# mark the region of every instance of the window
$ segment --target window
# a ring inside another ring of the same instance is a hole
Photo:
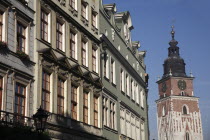
[[[133,87],[134,83],[132,79],[131,80],[131,86],[130,84],[131,92],[131,99],[135,98],[134,97],[134,91]]]
[[[136,120],[136,140],[142,139],[140,137],[140,122],[138,117]]]
[[[142,121],[141,126],[141,139],[144,140],[145,138],[145,132],[144,123]]]
[[[111,68],[110,73],[111,71],[111,77],[110,78],[111,82],[115,84],[115,62],[112,58],[111,60]]]
[[[42,108],[47,111],[50,111],[50,74],[46,73],[47,72],[43,71],[42,76]]]
[[[110,126],[109,124],[110,128],[115,129],[115,102],[114,104],[111,100],[110,103]]]
[[[181,96],[185,96],[185,92],[183,91],[181,91]]]
[[[144,108],[144,95],[143,91],[140,92],[141,100],[141,107]]]
[[[92,26],[97,27],[97,16],[96,12],[92,10]]]
[[[105,52],[104,56],[105,54],[104,59],[104,77],[109,78],[109,58],[107,54]]]
[[[95,97],[94,95],[94,126],[98,127],[98,97]]]
[[[188,131],[186,134],[186,140],[190,140],[190,137]]]
[[[74,32],[70,31],[70,56],[75,59],[76,59],[76,34]]]
[[[109,100],[105,97],[103,97],[103,125],[104,125],[108,126],[108,122],[107,119],[108,121],[108,116],[107,115],[108,111],[107,100]]]
[[[22,25],[22,24],[18,22],[17,25],[17,51],[25,52],[26,42],[26,32],[25,34],[26,30],[25,32],[26,28],[26,27]]]
[[[82,2],[81,9],[82,17],[86,19],[87,19],[87,4],[84,2]]]
[[[124,84],[125,84],[124,81],[125,83],[124,73],[123,69],[121,69],[120,74],[120,90],[124,92],[125,91],[125,87]]]
[[[83,122],[87,124],[88,124],[88,94],[89,93],[85,92],[83,94]]]
[[[166,111],[164,106],[163,105],[162,112],[162,113],[163,118],[166,114]]]
[[[97,72],[96,71],[97,66],[96,63],[97,63],[96,58],[96,52],[97,52],[95,48],[93,48],[92,51],[92,67],[93,71]]]
[[[139,103],[139,96],[140,98],[139,93],[139,89],[137,83],[136,86],[136,101],[138,105]]]
[[[120,124],[121,134],[124,134],[125,136],[125,110],[122,108],[120,108]]]
[[[0,13],[0,41],[2,41],[2,37],[3,31],[2,32],[3,28],[3,15],[4,14]]]
[[[76,4],[75,0],[70,0],[69,3],[70,6],[74,9],[76,9]]]
[[[128,137],[131,137],[131,129],[130,116],[130,112],[128,111],[126,111],[126,133]]]
[[[186,106],[183,106],[183,113],[184,115],[188,114],[188,111]]]
[[[131,125],[132,137],[131,135],[132,139],[135,139],[136,135],[135,130],[135,115],[132,114],[131,117]]]
[[[0,76],[0,111],[2,108],[2,103],[3,89],[3,77]]]
[[[75,120],[77,120],[77,87],[76,87],[73,85],[72,84],[71,91],[71,118]]]
[[[57,89],[58,87],[57,94],[57,113],[60,115],[64,115],[64,81],[62,79],[58,78],[58,85]]]
[[[60,50],[62,50],[62,46],[63,44],[62,45],[63,41],[63,31],[62,27],[63,29],[63,24],[59,21],[57,21],[56,26],[56,48]]]
[[[46,40],[44,41],[48,41],[48,13],[43,10],[41,10],[41,39]]]
[[[126,92],[129,97],[130,95],[129,90],[128,86],[129,88],[129,78],[127,73],[126,75],[126,85],[125,89],[126,87]]]
[[[87,66],[88,66],[87,61],[87,41],[86,43],[83,39],[82,42],[82,48],[81,46],[82,50],[81,51],[82,55],[81,53],[82,61],[82,65]]]
[[[23,115],[24,117],[25,113],[25,102],[26,94],[26,90],[25,86],[17,82],[16,81],[15,90],[15,104],[14,113],[16,113],[20,115]]]

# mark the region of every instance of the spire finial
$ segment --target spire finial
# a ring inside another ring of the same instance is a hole
[[[174,40],[174,36],[175,32],[174,30],[174,26],[172,24],[171,28],[172,28],[171,34],[172,36],[172,40]]]
[[[169,76],[172,76],[172,72],[171,67],[169,71]]]

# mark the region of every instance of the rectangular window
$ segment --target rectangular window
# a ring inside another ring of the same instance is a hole
[[[92,10],[92,26],[97,27],[96,23],[97,17],[96,13]]]
[[[24,117],[25,113],[25,108],[26,92],[26,87],[23,85],[17,82],[16,81],[15,90],[15,104],[14,113],[16,113],[20,115],[23,115]]]
[[[84,3],[82,3],[81,8],[82,17],[86,19],[87,19],[87,5]]]
[[[111,60],[111,69],[110,73],[111,71],[111,75],[110,79],[112,83],[116,83],[114,81],[115,76],[114,78],[115,75],[115,71],[114,73],[115,69],[113,68],[115,68],[114,64],[114,60],[112,58]]]
[[[83,53],[81,54],[82,60],[82,65],[87,66],[86,59],[87,59],[86,56],[87,50],[86,49],[86,45],[87,45],[85,41],[82,41],[82,47],[80,48],[82,48],[81,52]]]
[[[130,112],[126,112],[126,133],[128,137],[131,137],[131,129],[130,116]]]
[[[131,86],[130,84],[131,92],[131,99],[133,99],[133,80],[131,78]]]
[[[77,87],[76,87],[73,85],[72,84],[71,91],[71,118],[75,120],[77,120]]]
[[[123,91],[124,93],[125,89],[125,84],[124,86],[125,82],[124,73],[123,69],[121,69],[120,74],[120,87],[121,91]]]
[[[123,108],[120,108],[120,124],[121,134],[124,134],[125,136],[125,112]]]
[[[98,97],[95,97],[94,95],[94,126],[97,127],[98,127]]]
[[[76,6],[75,0],[70,0],[69,3],[69,4],[73,9],[77,9],[75,8]]]
[[[3,77],[0,76],[0,111],[2,108],[2,98],[3,94],[2,96],[3,92]]]
[[[144,127],[144,123],[142,121],[141,126],[141,139],[145,139],[145,134]]]
[[[102,113],[103,119],[103,125],[106,125],[106,127],[108,123],[107,119],[108,120],[107,114],[108,112],[107,99],[108,98],[103,97],[103,115]]]
[[[115,129],[115,103],[114,103],[110,101],[110,128]]]
[[[3,31],[2,32],[3,26],[3,15],[4,14],[0,13],[0,41],[2,41],[2,37]]]
[[[58,78],[58,84],[57,89],[58,87],[57,94],[57,113],[60,115],[64,115],[64,81],[62,79]]]
[[[44,41],[48,41],[48,13],[42,10],[41,11],[41,39],[46,40]]]
[[[76,59],[76,34],[74,32],[70,31],[70,56],[75,59]]]
[[[49,74],[44,71],[43,70],[42,77],[42,108],[47,111],[49,112],[50,110],[50,74]]]
[[[141,100],[141,107],[144,108],[144,95],[143,91],[140,92]]]
[[[129,88],[130,90],[129,85],[129,78],[127,74],[126,75],[126,92],[129,97],[130,95]]]
[[[87,124],[88,124],[88,94],[89,93],[85,92],[83,94],[83,122]]]
[[[62,50],[62,46],[63,40],[62,41],[63,37],[63,28],[62,30],[63,24],[61,22],[57,21],[56,26],[56,48],[60,50]]]
[[[26,28],[26,27],[22,25],[22,24],[18,22],[17,25],[17,50],[23,52],[25,52],[26,42],[26,32],[25,34],[26,30],[25,32]]]
[[[106,71],[107,67],[107,61],[108,60],[104,59],[104,77],[106,77],[107,73],[107,69]]]
[[[96,71],[96,61],[97,63],[96,58],[96,49],[93,48],[92,51],[92,67],[93,71],[97,72]]]
[[[139,89],[137,83],[136,85],[136,99],[137,97],[136,101],[138,105],[139,103]]]

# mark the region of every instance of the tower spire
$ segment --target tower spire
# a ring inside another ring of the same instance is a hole
[[[172,24],[171,28],[172,28],[171,34],[172,36],[172,40],[174,40],[175,31],[174,30],[174,26]]]

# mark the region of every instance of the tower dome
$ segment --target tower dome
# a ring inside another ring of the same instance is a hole
[[[172,32],[171,30],[172,39],[169,43],[170,47],[168,49],[168,57],[169,58],[165,59],[163,66],[164,68],[164,72],[163,77],[166,77],[170,75],[176,77],[186,77],[185,68],[185,64],[184,60],[180,57],[179,51],[179,47],[177,45],[178,43],[179,42],[174,39],[175,31],[173,29],[173,25],[172,28]]]

